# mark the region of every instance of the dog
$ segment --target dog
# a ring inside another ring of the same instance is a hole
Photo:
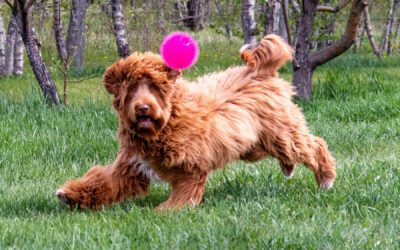
[[[136,53],[119,60],[106,70],[104,77],[104,84],[107,91],[114,96],[113,105],[119,119],[119,150],[115,162],[105,167],[93,166],[82,178],[66,182],[56,193],[59,199],[68,206],[92,209],[98,209],[115,202],[121,202],[129,197],[147,195],[150,181],[155,180],[167,182],[171,187],[170,197],[158,206],[157,210],[173,209],[200,204],[205,191],[207,178],[212,171],[224,167],[227,163],[238,160],[253,162],[271,156],[276,158],[284,175],[288,177],[292,177],[296,164],[302,163],[313,172],[317,183],[321,188],[328,189],[332,186],[336,176],[335,163],[324,140],[310,133],[300,108],[292,102],[294,91],[291,85],[278,76],[278,71],[287,61],[292,59],[293,50],[283,39],[276,35],[266,35],[255,48],[243,47],[240,51],[241,58],[245,61],[245,65],[231,67],[224,71],[206,75],[191,82],[181,78],[181,72],[167,67],[160,56],[150,52]]]

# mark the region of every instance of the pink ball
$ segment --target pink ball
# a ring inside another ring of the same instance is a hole
[[[166,65],[171,68],[177,70],[182,70],[187,69],[194,65],[198,58],[199,52],[199,48],[196,40],[188,34],[184,32],[174,32],[165,37],[165,38],[161,44],[160,49],[160,53]]]

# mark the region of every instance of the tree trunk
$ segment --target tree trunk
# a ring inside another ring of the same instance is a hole
[[[55,36],[57,51],[59,56],[64,64],[67,60],[68,55],[63,31],[61,15],[61,8],[60,6],[61,0],[53,0],[53,27]]]
[[[364,25],[368,40],[370,44],[374,54],[379,58],[380,58],[381,54],[375,42],[374,36],[373,36],[372,32],[372,28],[369,11],[369,6],[368,6],[364,9],[363,13],[364,17]]]
[[[112,0],[112,16],[117,47],[118,53],[120,57],[125,57],[131,54],[127,38],[126,26],[123,13],[123,1],[121,0]]]
[[[16,34],[16,38],[14,46],[14,55],[13,70],[13,74],[16,75],[21,76],[23,73],[24,55],[23,50],[24,52],[24,46],[21,35],[20,35],[18,31]]]
[[[255,1],[256,0],[242,0],[242,12],[241,17],[242,23],[242,27],[244,38],[244,44],[249,44],[253,46],[257,45],[257,40],[256,36],[257,34],[257,29],[254,15]]]
[[[205,28],[205,24],[209,11],[209,0],[189,0],[187,3],[187,16],[184,23],[186,27],[190,28],[193,31],[197,31],[201,30]]]
[[[219,15],[221,19],[225,24],[225,29],[228,40],[231,41],[232,39],[233,34],[232,33],[231,25],[229,21],[229,19],[226,14],[226,7],[225,9],[222,5],[221,7],[221,2],[218,0],[214,0],[214,3],[216,7],[218,15]]]
[[[354,0],[348,17],[345,31],[341,38],[337,41],[333,43],[328,47],[310,55],[310,60],[313,69],[327,62],[340,55],[349,49],[353,45],[357,31],[363,11],[368,4],[368,0]]]
[[[156,0],[157,19],[157,24],[159,28],[161,31],[162,36],[166,36],[168,32],[167,23],[165,19],[165,15],[164,11],[166,7],[166,0]]]
[[[66,45],[68,57],[69,64],[75,58],[78,47],[81,45],[81,39],[83,30],[84,22],[85,15],[87,7],[87,0],[71,0],[72,6],[70,12],[70,20],[67,35]]]
[[[264,36],[268,34],[279,34],[279,26],[281,10],[281,4],[276,0],[270,0],[265,3],[264,9],[265,17]]]
[[[293,64],[293,86],[295,87],[298,98],[309,100],[312,96],[312,87],[311,83],[312,73],[311,62],[310,64],[309,56],[311,41],[310,42],[313,26],[314,20],[316,13],[316,8],[318,5],[318,0],[304,0],[298,26],[297,33],[297,38],[295,46],[295,58]]]
[[[397,5],[400,1],[398,0],[391,0],[391,2],[388,16],[384,31],[382,37],[379,49],[380,51],[380,55],[382,56],[385,51],[387,51],[389,46],[389,42],[390,36],[392,32],[393,23],[395,18]]]
[[[4,73],[5,59],[5,45],[6,39],[4,25],[3,20],[1,14],[0,16],[0,75],[1,77]]]
[[[392,45],[390,48],[390,55],[393,51],[395,46],[396,46],[398,37],[399,37],[400,29],[400,19],[397,24],[396,32],[395,32],[393,40]]]
[[[84,59],[84,48],[85,42],[84,38],[85,26],[85,16],[87,8],[88,5],[87,0],[80,0],[79,3],[79,18],[78,22],[79,24],[76,36],[76,41],[77,47],[76,54],[74,58],[75,63],[74,64],[75,70],[80,71],[84,70],[83,69]]]
[[[4,74],[7,75],[11,75],[13,71],[14,63],[14,51],[15,45],[16,35],[18,31],[18,25],[16,21],[14,16],[11,16],[10,21],[8,27],[6,41],[5,61],[4,68]]]
[[[368,5],[368,0],[354,0],[349,14],[345,32],[339,40],[333,43],[328,47],[310,54],[310,36],[318,4],[318,0],[304,0],[303,2],[302,11],[299,22],[297,37],[295,57],[293,68],[294,73],[293,78],[293,84],[296,88],[298,96],[303,99],[310,99],[312,84],[311,79],[313,71],[317,67],[340,55],[350,48],[354,41],[361,16],[365,7]]]
[[[58,95],[57,90],[53,81],[51,78],[47,68],[42,59],[40,49],[40,44],[33,29],[32,24],[32,5],[33,1],[26,2],[22,0],[19,0],[17,4],[14,1],[13,11],[13,15],[18,25],[19,30],[26,49],[29,60],[36,78],[42,91],[46,101],[54,105],[60,104]]]

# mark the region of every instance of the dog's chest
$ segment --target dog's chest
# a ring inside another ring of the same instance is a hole
[[[147,160],[142,160],[140,164],[138,165],[137,170],[140,173],[148,178],[153,181],[162,181],[160,177],[151,169],[149,162],[145,161]]]

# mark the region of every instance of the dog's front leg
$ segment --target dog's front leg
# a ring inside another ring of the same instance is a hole
[[[137,171],[138,164],[142,164],[138,161],[125,160],[121,157],[118,157],[114,164],[104,167],[98,166],[94,166],[81,178],[75,180],[71,180],[65,183],[61,188],[57,190],[56,194],[63,203],[70,207],[77,207],[82,208],[97,209],[115,202],[120,202],[131,196],[143,195],[147,193],[149,184],[149,179]]]
[[[159,210],[177,209],[181,208],[187,205],[191,207],[200,204],[205,191],[205,189],[207,178],[207,173],[202,173],[200,174],[181,174],[175,175],[173,180],[170,182],[172,190],[169,198],[158,206],[157,206],[156,210],[161,211]]]

